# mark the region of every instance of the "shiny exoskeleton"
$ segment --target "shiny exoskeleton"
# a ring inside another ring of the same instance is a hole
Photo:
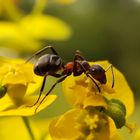
[[[54,77],[59,78],[52,86],[49,91],[48,91],[44,97],[40,102],[35,111],[35,113],[42,102],[43,102],[48,95],[54,88],[58,83],[62,82],[65,78],[73,73],[74,76],[79,76],[83,73],[85,73],[87,77],[89,77],[93,82],[97,88],[100,93],[101,91],[99,85],[98,87],[97,81],[101,84],[106,84],[107,81],[106,76],[106,71],[111,68],[112,74],[112,89],[114,86],[114,77],[113,68],[111,64],[105,71],[100,65],[96,64],[90,66],[89,64],[81,54],[79,50],[76,51],[75,54],[73,61],[65,64],[64,63],[60,56],[58,54],[53,47],[49,46],[48,46],[37,52],[26,61],[26,62],[30,61],[33,57],[37,56],[49,49],[51,49],[52,53],[53,54],[45,54],[40,57],[39,58],[36,62],[34,66],[34,73],[37,75],[42,76],[44,77],[42,85],[38,99],[33,106],[37,104],[38,103],[42,93],[44,89],[46,78],[49,75]]]

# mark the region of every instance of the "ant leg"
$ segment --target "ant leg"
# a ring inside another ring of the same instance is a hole
[[[51,49],[52,53],[58,55],[58,54],[55,49],[51,46],[47,46],[42,49],[33,54],[30,58],[27,59],[25,63],[29,62],[31,59],[35,57],[49,49]]]
[[[54,77],[59,78],[63,76],[63,74],[51,73],[53,74],[50,73],[49,75]]]
[[[56,81],[52,86],[50,89],[43,98],[40,102],[38,106],[36,107],[35,112],[36,114],[37,110],[42,103],[45,99],[55,87],[56,85],[64,80],[66,80],[64,79],[68,76],[66,75]]]
[[[84,60],[86,61],[84,57],[81,55],[79,50],[77,50],[75,54],[74,61],[73,71],[75,75],[77,73],[78,75],[77,68],[77,64],[79,64],[82,70],[83,70],[87,77],[88,77],[93,81],[97,88],[100,93],[101,91],[98,85],[94,79],[89,75],[91,74],[88,74],[85,68],[80,62],[80,61],[77,60],[85,61]],[[87,66],[88,66],[88,65],[87,64]]]
[[[111,63],[105,71],[106,72],[110,69],[111,69],[112,77],[112,87],[111,85],[112,89],[114,87],[114,83],[115,79],[114,76],[113,65]]]
[[[78,65],[77,61],[79,60],[80,61],[84,61],[86,59],[80,54],[82,53],[78,50],[76,50],[75,55],[73,61],[74,66],[73,64],[73,70],[74,76],[78,76],[80,74],[78,70],[79,70],[78,67]]]
[[[39,101],[40,99],[45,86],[46,81],[46,77],[49,75],[45,75],[43,80],[42,87],[41,87],[39,96],[37,100],[33,105],[27,107],[32,107],[36,105]],[[50,75],[58,78],[62,76],[63,75],[59,74],[54,73],[54,74],[51,75],[50,73]]]
[[[100,88],[94,79],[88,74],[86,74],[87,76],[88,77],[93,81],[97,88],[100,94],[101,91]]]
[[[37,100],[33,105],[27,107],[32,107],[36,105],[39,101],[40,99],[45,86],[46,80],[47,75],[45,75],[43,81],[40,91],[39,96]]]
[[[74,58],[74,61],[79,60],[84,60],[86,59],[82,56],[80,51],[78,50],[76,50]]]
[[[86,75],[88,77],[93,81],[97,88],[100,93],[101,91],[97,83],[96,82],[86,70],[82,64],[78,61],[76,61],[80,66]]]

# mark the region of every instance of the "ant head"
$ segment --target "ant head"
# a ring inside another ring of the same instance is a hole
[[[106,84],[107,80],[106,79],[105,71],[100,65],[96,64],[95,64],[91,66],[89,70],[89,72],[92,76],[92,77],[98,81],[102,84]]]

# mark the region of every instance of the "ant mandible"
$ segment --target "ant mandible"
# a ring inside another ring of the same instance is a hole
[[[96,64],[90,66],[89,64],[81,54],[79,50],[76,51],[75,54],[73,61],[65,64],[54,48],[52,46],[48,46],[46,47],[45,47],[34,54],[28,59],[27,58],[26,63],[30,61],[32,58],[36,57],[42,53],[49,49],[52,51],[52,54],[45,54],[40,57],[39,58],[36,62],[34,66],[34,72],[36,75],[43,76],[43,82],[40,91],[39,96],[37,100],[31,107],[37,104],[39,102],[38,106],[36,107],[35,112],[36,112],[38,108],[45,99],[55,87],[58,83],[59,83],[66,79],[65,78],[73,73],[74,76],[79,76],[83,73],[93,81],[99,92],[101,92],[100,88],[96,82],[97,81],[101,84],[106,84],[107,81],[105,72],[106,73],[111,67],[112,77],[112,89],[114,86],[114,76],[113,67],[111,63],[108,68],[105,71],[100,65]],[[39,101],[41,96],[44,89],[45,84],[47,76],[49,76],[49,75],[54,77],[59,78],[52,86],[40,102]],[[61,73],[58,73],[58,71],[61,71]]]

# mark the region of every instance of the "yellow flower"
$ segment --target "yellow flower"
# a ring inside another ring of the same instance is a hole
[[[47,39],[48,40],[64,40],[68,39],[71,35],[71,30],[69,26],[61,20],[55,17],[47,15],[39,14],[31,14],[33,15],[29,15],[22,18],[17,22],[7,22],[1,21],[0,24],[0,32],[1,30],[0,37],[0,44],[6,47],[11,47],[16,49],[20,51],[34,51],[41,47],[41,43],[39,40]]]
[[[31,14],[33,15],[29,15],[23,18],[20,23],[20,29],[24,31],[26,34],[34,39],[40,39],[57,40],[63,40],[68,39],[71,35],[71,31],[69,26],[61,20],[55,17],[49,15],[37,14]]]
[[[106,72],[107,82],[105,85],[101,84],[98,83],[99,86],[101,90],[101,93],[98,92],[97,88],[91,80],[84,74],[80,75],[82,76],[75,77],[72,75],[66,78],[66,80],[62,83],[64,94],[67,99],[72,105],[77,106],[83,106],[85,107],[89,105],[94,105],[95,99],[98,104],[105,104],[104,97],[108,98],[109,99],[113,98],[118,99],[126,106],[126,116],[128,116],[133,113],[134,107],[134,99],[133,94],[125,78],[121,72],[115,68],[113,66],[114,75],[115,79],[115,83],[114,88],[111,88],[112,80],[112,76],[111,72],[108,71]],[[90,63],[91,64],[98,64],[100,65],[105,69],[111,64],[107,61],[98,61],[100,62]]]
[[[93,107],[89,106],[91,107],[89,107],[85,109],[72,109],[67,112],[61,116],[52,121],[50,125],[50,134],[52,138],[52,140],[100,140],[104,139],[105,140],[109,140],[112,136],[112,131],[115,130],[111,127],[114,126],[113,121],[110,119],[104,114],[98,111]]]
[[[72,104],[74,109],[69,110],[69,111],[52,121],[50,128],[50,133],[53,140],[80,140],[103,140],[101,139],[108,140],[115,140],[116,138],[120,139],[117,133],[117,128],[122,128],[120,127],[127,126],[131,130],[127,124],[126,119],[133,111],[134,107],[134,99],[133,94],[126,81],[122,73],[115,68],[113,68],[115,79],[115,86],[116,87],[112,88],[112,73],[108,71],[106,72],[107,82],[106,84],[101,84],[97,81],[96,81],[101,91],[100,93],[96,85],[84,74],[80,75],[82,76],[75,77],[72,75],[66,78],[66,80],[62,83],[64,94],[69,102]],[[100,61],[95,64],[100,64],[106,70],[110,64],[108,61]],[[95,63],[90,63],[91,65]]]
[[[31,138],[30,139],[30,134],[28,132],[24,123],[23,122],[21,117],[0,117],[0,126],[2,129],[0,133],[0,138],[3,140],[20,140],[18,139],[23,140],[30,140]]]
[[[140,129],[138,129],[135,134],[135,140],[140,140]]]
[[[34,104],[38,97],[38,95],[30,95],[33,94],[41,85],[42,81],[42,77],[36,76],[33,72],[33,65],[30,63],[25,63],[25,61],[20,59],[16,59],[0,58],[0,66],[1,64],[0,73],[0,86],[5,88],[5,95],[1,96],[2,97],[0,100],[0,116],[9,115],[21,115],[26,116],[33,115],[35,110],[36,106],[32,107],[26,107]],[[56,98],[55,94],[50,96],[49,95],[45,102],[39,107],[38,111],[39,111],[51,104]],[[1,95],[2,93],[3,95],[4,91],[0,93]]]
[[[35,140],[44,140],[42,139],[50,140],[46,138],[49,138],[48,132],[48,128],[49,120],[44,120],[36,119],[36,117],[31,117],[25,118],[27,117],[10,116],[6,116],[4,117],[0,117],[0,128],[2,128],[2,130],[0,132],[0,138],[3,140],[21,140],[32,140],[31,135],[32,132],[32,138],[33,136]],[[25,119],[26,120],[30,128],[31,129],[31,133],[28,130],[28,129],[25,123]]]
[[[30,14],[24,15],[23,13],[25,12],[21,12],[15,0],[6,0],[4,1],[0,1],[0,14],[9,15],[11,19],[12,17],[12,21],[0,21],[0,32],[1,30],[0,37],[0,46],[8,47],[16,49],[19,51],[34,51],[38,49],[42,46],[42,40],[57,40],[59,41],[68,39],[71,35],[72,33],[71,29],[68,24],[65,23],[65,22],[58,18],[54,17],[50,15],[43,14],[42,12],[46,6],[47,0],[39,0],[35,1],[32,10]]]

